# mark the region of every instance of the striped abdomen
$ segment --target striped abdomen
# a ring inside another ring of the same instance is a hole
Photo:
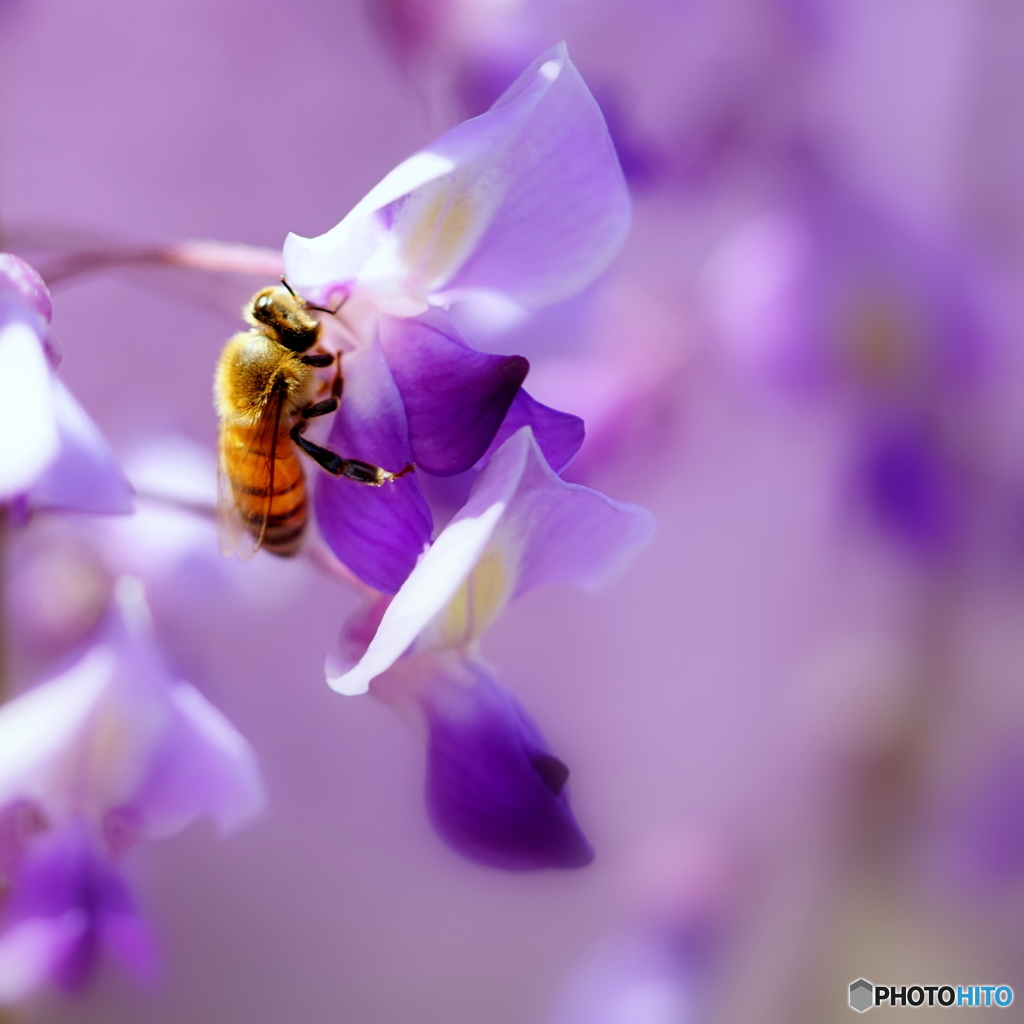
[[[308,517],[304,476],[295,445],[286,429],[280,431],[275,438],[249,426],[225,423],[223,427],[222,446],[225,472],[231,487],[235,506],[246,528],[257,538],[262,534],[262,547],[277,555],[288,556],[296,553],[300,545]]]

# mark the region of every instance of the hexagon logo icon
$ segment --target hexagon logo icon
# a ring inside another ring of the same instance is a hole
[[[866,1012],[872,1007],[874,986],[867,980],[860,978],[849,985],[849,1006],[858,1012]]]

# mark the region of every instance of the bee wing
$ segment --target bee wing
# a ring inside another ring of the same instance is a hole
[[[273,499],[277,442],[285,399],[285,388],[275,388],[256,426],[246,431],[246,445],[243,451],[229,452],[229,446],[238,444],[237,437],[233,438],[231,428],[223,422],[221,427],[218,485],[218,502],[217,519],[221,550],[227,556],[235,555],[243,560],[251,558],[262,545]]]

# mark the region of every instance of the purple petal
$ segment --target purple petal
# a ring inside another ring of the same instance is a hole
[[[531,427],[536,442],[552,470],[560,474],[572,461],[582,446],[585,436],[584,421],[579,417],[550,408],[537,401],[524,390],[520,388],[484,458],[489,458],[507,440],[525,426]]]
[[[472,253],[448,283],[445,294],[476,288],[500,290],[528,307],[545,305],[574,295],[606,268],[624,241],[630,222],[629,193],[600,109],[561,44],[539,57],[485,114],[459,125],[429,148],[461,165],[479,145],[490,150],[487,172],[504,189],[501,201]]]
[[[339,559],[365,583],[384,593],[396,593],[429,543],[434,524],[415,473],[377,488],[320,473],[316,490],[315,505],[321,534]],[[344,355],[345,392],[329,436],[328,446],[343,457],[359,459],[395,473],[412,460],[406,418],[400,395],[376,340]]]
[[[654,537],[654,516],[639,506],[617,502],[592,489],[561,480],[548,465],[528,429],[522,429],[496,453],[478,482],[479,497],[486,493],[485,476],[516,482],[505,514],[495,530],[492,543],[496,549],[516,554],[514,598],[540,586],[570,584],[589,590],[598,589]],[[470,504],[478,497],[476,490]]]
[[[430,682],[423,700],[429,726],[426,785],[427,808],[434,826],[445,841],[465,857],[478,862],[510,870],[583,867],[593,859],[593,851],[572,815],[565,789],[569,769],[550,752],[537,727],[514,698],[477,666],[465,665],[474,678],[469,682],[438,676]]]
[[[130,513],[133,508],[133,491],[120,469],[106,441],[98,429],[69,391],[58,379],[54,378],[53,384],[59,447],[56,460],[52,462],[32,489],[29,499],[31,505],[43,508],[55,508],[97,513]]]
[[[223,831],[232,830],[258,814],[266,801],[256,757],[251,747],[222,714],[208,702],[198,690],[186,683],[178,683],[170,694],[173,710],[159,748],[154,752],[148,777],[132,800],[132,808],[140,817],[139,832],[149,838],[171,834],[179,830],[197,815],[205,814],[215,819]]]
[[[446,477],[468,470],[488,449],[517,394],[530,366],[523,357],[487,354],[473,349],[464,339],[453,321],[439,310],[430,312],[417,319],[382,317],[380,341],[406,410],[413,462],[425,472]]]
[[[563,481],[550,470],[528,428],[521,429],[498,450],[478,477],[468,502],[439,535],[383,614],[375,636],[358,664],[341,672],[328,671],[328,683],[335,691],[351,695],[366,692],[370,682],[393,666],[414,644],[419,649],[465,648],[473,644],[512,598],[544,584],[569,584],[595,590],[653,537],[654,519],[645,509],[612,501],[596,491]]]
[[[93,978],[103,947],[109,944],[135,973],[151,978],[157,965],[155,946],[147,924],[138,914],[128,886],[116,868],[101,855],[84,822],[73,820],[61,829],[36,840],[14,880],[0,932],[0,996],[17,998],[48,978],[70,992],[81,989]]]

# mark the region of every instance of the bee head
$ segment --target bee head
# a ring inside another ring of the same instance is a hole
[[[279,342],[292,351],[305,352],[315,344],[320,334],[320,323],[309,314],[305,301],[286,288],[274,286],[265,288],[255,294],[245,317],[255,325],[269,328]]]

